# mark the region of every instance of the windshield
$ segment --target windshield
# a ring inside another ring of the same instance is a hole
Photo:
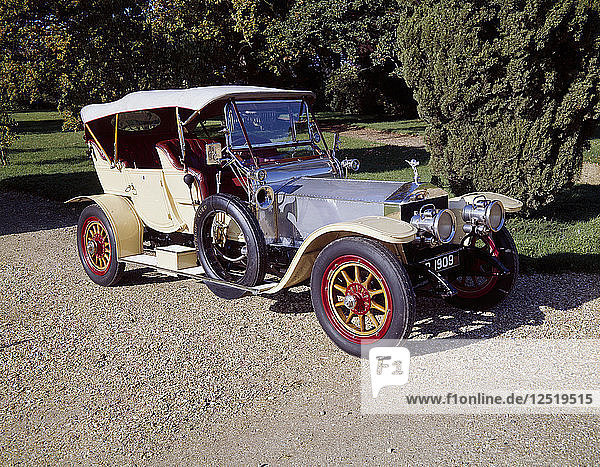
[[[302,100],[273,100],[269,101],[241,101],[235,103],[252,147],[260,147],[273,146],[278,147],[306,145],[310,144],[311,138],[309,123],[309,113],[306,103]],[[249,148],[233,106],[230,102],[225,109],[225,113],[229,142],[233,149]]]

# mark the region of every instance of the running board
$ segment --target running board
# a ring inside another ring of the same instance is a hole
[[[120,258],[119,262],[138,266],[149,267],[167,275],[176,276],[181,276],[201,281],[207,283],[216,284],[234,289],[243,291],[249,294],[256,295],[260,294],[276,286],[277,282],[268,282],[257,286],[251,287],[241,285],[230,282],[212,278],[206,275],[202,266],[191,267],[177,270],[159,267],[156,256],[148,254],[139,254]]]

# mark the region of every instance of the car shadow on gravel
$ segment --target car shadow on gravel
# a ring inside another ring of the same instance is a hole
[[[158,272],[151,268],[142,268],[138,268],[126,270],[118,284],[119,287],[136,286],[150,284],[160,284],[186,280],[185,278],[174,276],[169,276]]]
[[[544,310],[548,308],[563,311],[574,310],[588,302],[599,298],[600,292],[597,275],[569,274],[542,274],[522,275],[508,299],[490,310],[481,311],[457,309],[436,298],[422,298],[417,300],[417,317],[411,338],[419,338],[484,339],[498,336],[525,326],[542,326],[546,320]],[[535,335],[535,332],[528,331],[526,336]]]
[[[285,289],[269,297],[274,301],[269,308],[270,311],[281,314],[304,314],[313,312],[310,291],[306,286],[297,288],[300,290],[289,289]]]
[[[522,303],[518,312],[514,312],[510,302],[505,302],[491,309],[482,311],[476,310],[462,310],[447,304],[444,300],[430,297],[419,297],[417,301],[417,312],[414,327],[410,337],[414,339],[433,338],[462,339],[483,339],[496,337],[509,331],[524,326],[541,326],[545,319],[545,315],[535,303]]]
[[[546,307],[563,311],[575,309],[600,297],[600,286],[595,275],[566,274],[522,275],[512,294],[500,305],[486,311],[464,310],[453,307],[440,298],[418,296],[415,322],[410,339],[486,339],[496,337],[523,327],[542,326],[546,319],[544,311]],[[285,290],[272,297],[274,301],[269,308],[271,312],[289,314],[313,313],[309,289],[299,290]],[[526,336],[536,334],[526,330]]]

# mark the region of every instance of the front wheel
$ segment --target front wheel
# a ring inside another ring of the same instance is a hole
[[[313,267],[311,277],[311,298],[318,320],[327,334],[339,348],[354,356],[361,356],[361,351],[372,346],[382,339],[399,340],[408,337],[412,329],[415,313],[415,296],[408,275],[399,260],[386,248],[373,240],[357,237],[345,237],[332,242],[318,256]]]
[[[78,253],[84,269],[94,283],[104,286],[110,286],[116,284],[120,279],[126,265],[117,261],[116,240],[114,231],[107,217],[98,205],[93,204],[83,209],[79,218],[77,232]]]
[[[504,226],[501,230],[484,237],[471,237],[467,240],[466,247],[473,249],[478,249],[483,253],[488,254],[502,263],[509,272],[502,275],[499,270],[490,263],[473,255],[466,255],[464,263],[461,267],[451,273],[448,278],[451,284],[457,291],[457,295],[447,299],[448,304],[465,309],[484,310],[494,307],[506,298],[513,288],[518,276],[519,268],[519,257],[514,241],[507,229]]]

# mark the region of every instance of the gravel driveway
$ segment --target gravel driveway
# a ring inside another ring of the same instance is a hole
[[[217,464],[346,463],[362,464],[491,462],[495,464],[563,462],[580,465],[597,463],[598,417],[586,416],[364,416],[359,413],[359,361],[339,351],[322,332],[311,309],[308,291],[299,287],[273,298],[255,297],[228,302],[217,298],[198,282],[164,277],[144,269],[128,269],[122,285],[112,288],[97,287],[85,275],[76,256],[74,217],[67,207],[22,194],[0,193],[0,364],[0,458],[3,463],[169,463],[179,460]],[[463,313],[432,299],[419,299],[415,337],[483,337],[508,336],[531,337],[600,337],[600,274],[529,275],[521,278],[516,291],[505,304],[489,313]]]

